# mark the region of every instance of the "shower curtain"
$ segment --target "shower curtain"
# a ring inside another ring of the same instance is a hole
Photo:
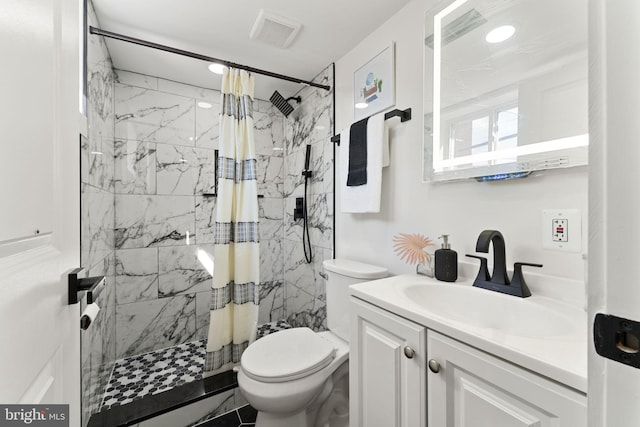
[[[253,120],[253,102],[254,84],[253,77],[246,71],[229,68],[225,72],[222,79],[218,161],[214,251],[214,269],[210,310],[210,321],[206,351],[204,377],[228,370],[240,361],[241,354],[256,337],[259,296],[259,261],[258,208],[256,166]]]

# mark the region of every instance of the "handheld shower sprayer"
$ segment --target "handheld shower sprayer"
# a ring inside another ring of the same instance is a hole
[[[307,202],[308,198],[307,193],[308,185],[308,181],[312,176],[312,171],[308,169],[310,165],[311,145],[307,143],[306,149],[304,169],[301,174],[304,178],[304,190],[303,213],[303,232],[302,236],[303,240],[303,247],[306,263],[312,263],[312,253],[309,230],[308,219],[308,211]]]
[[[311,151],[311,145],[307,143],[306,150],[304,169],[301,174],[305,177],[305,180],[310,177],[312,176],[312,171],[309,170],[310,157]]]

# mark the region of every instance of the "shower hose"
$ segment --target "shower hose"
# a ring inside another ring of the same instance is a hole
[[[308,184],[309,176],[305,176],[304,183],[304,205],[303,228],[302,238],[303,244],[303,248],[306,262],[310,264],[312,261],[312,252],[309,232],[308,217],[308,209],[307,205],[308,195]]]

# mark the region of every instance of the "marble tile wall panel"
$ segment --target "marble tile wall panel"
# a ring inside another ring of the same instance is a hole
[[[269,240],[273,239],[280,240],[284,237],[283,223],[284,215],[284,206],[282,198],[265,198],[259,199],[260,236],[259,234],[261,240]]]
[[[282,241],[284,236],[283,221],[283,199],[264,198],[259,200],[260,234],[260,272],[261,282],[282,281],[284,264],[283,262]]]
[[[196,300],[195,304],[196,316],[196,340],[206,340],[208,337],[208,333],[210,318],[210,311],[211,293],[209,289],[208,291],[200,292],[195,294]]]
[[[208,197],[196,196],[195,199],[196,242],[199,244],[213,244],[215,236],[215,219],[216,197]]]
[[[207,291],[211,288],[211,283],[212,277],[199,262],[197,256],[197,252],[203,250],[213,255],[213,245],[192,245],[188,246],[180,246],[162,247],[158,249],[159,269],[159,298],[181,294],[190,294]]]
[[[218,148],[219,127],[219,120],[220,108],[219,101],[217,98],[214,103],[212,100],[204,100],[211,105],[211,108],[196,108],[195,123],[196,146],[201,148],[216,149]],[[196,100],[196,106],[197,104],[198,100]]]
[[[116,311],[116,328],[117,332],[116,351],[117,358],[122,358],[194,340],[195,336],[195,295],[178,295],[176,296],[149,301],[118,305]]]
[[[89,37],[87,68],[87,96],[88,148],[82,151],[82,181],[91,185],[112,192],[113,180],[113,148],[114,126],[114,78],[109,57],[102,39]]]
[[[285,318],[284,299],[284,286],[282,281],[263,281],[260,290],[260,300],[258,322],[260,324],[277,321]]]
[[[303,145],[320,141],[331,137],[333,129],[333,112],[332,91],[328,91],[318,88],[306,87],[297,94],[302,97],[302,101],[293,114],[286,120],[290,123],[285,128],[286,153],[288,153]],[[333,86],[330,67],[328,67],[315,78],[314,81]]]
[[[293,285],[320,300],[325,300],[325,284],[319,273],[322,272],[322,263],[327,257],[331,255],[331,250],[312,245],[313,259],[311,264],[306,263],[301,241],[295,241],[285,240],[284,244],[285,262],[285,283]]]
[[[254,138],[256,146],[256,151],[259,155],[283,157],[284,149],[284,117],[279,111],[274,108],[270,108],[267,113],[254,111]]]
[[[193,196],[152,196],[130,195],[116,195],[115,243],[116,249],[179,245],[186,244],[187,233],[193,237],[195,230],[195,209]]]
[[[151,76],[128,71],[120,70],[114,70],[116,82],[125,85],[138,87],[148,89],[154,90],[158,91],[158,82],[159,78]]]
[[[326,328],[325,291],[324,282],[319,275],[323,259],[332,258],[333,233],[333,146],[330,140],[333,128],[333,109],[331,92],[313,88],[305,88],[298,93],[303,99],[302,103],[285,122],[285,171],[284,186],[285,204],[283,249],[285,289],[285,311],[286,319],[295,326],[308,326],[318,330]],[[313,253],[313,264],[306,264],[302,246],[302,220],[293,221],[293,212],[296,197],[302,197],[304,193],[304,180],[301,174],[304,164],[307,144],[311,144],[311,169],[314,174],[309,183],[308,194],[310,235]],[[315,80],[333,86],[331,79],[332,71],[328,68],[318,75]]]
[[[255,99],[254,100],[254,111],[257,112],[265,113],[270,114],[274,111],[275,111],[273,105],[269,100]]]
[[[115,140],[115,182],[114,191],[118,194],[156,194],[156,148],[158,144],[151,142],[141,142],[133,140]]]
[[[283,280],[284,276],[283,243],[282,239],[260,240],[260,279],[261,283],[277,280]]]
[[[113,136],[101,135],[96,133],[84,142],[81,151],[82,160],[81,158],[83,182],[94,187],[108,192],[113,193],[114,189],[114,149]]]
[[[92,267],[102,262],[104,258],[111,254],[114,249],[114,194],[109,192],[87,184],[82,182],[81,188],[81,257],[82,265],[86,267]]]
[[[283,191],[284,187],[283,182],[284,161],[282,157],[270,155],[270,156],[258,154],[257,157],[257,172],[258,194],[271,198],[281,198],[283,195]]]
[[[81,332],[90,335],[99,336],[98,343],[94,342],[90,352],[92,361],[91,360],[92,369],[102,390],[107,383],[112,364],[116,360],[115,349],[115,279],[114,256],[113,254],[105,259],[102,266],[97,266],[87,272],[89,276],[97,276],[104,275],[107,283],[105,289],[100,295],[97,302],[100,306],[100,310],[97,317],[87,330]],[[86,307],[85,300],[83,300],[83,308]]]
[[[158,275],[159,269],[158,248],[137,248],[133,249],[116,250],[115,254],[116,264],[115,268],[116,272],[116,299],[118,305],[141,301],[158,299]]]
[[[215,187],[214,150],[166,144],[157,144],[156,153],[157,162],[156,169],[157,195],[192,195],[206,193],[214,193]]]
[[[115,137],[121,139],[128,139],[140,141],[148,141],[191,146],[195,145],[195,99],[127,85],[116,84],[115,111]]]
[[[101,354],[102,360],[102,369],[106,369],[110,371],[111,364],[116,360],[115,347],[115,336],[116,338],[115,319],[116,301],[115,297],[116,291],[115,253],[112,253],[103,260],[102,265],[98,265],[88,271],[88,277],[105,275],[106,285],[105,289],[99,298],[100,311],[104,317],[100,322],[93,322],[95,326],[102,330],[103,340],[103,345]],[[102,378],[103,383],[109,378]]]
[[[158,89],[160,92],[178,95],[192,98],[205,101],[211,103],[220,103],[220,93],[218,90],[195,86],[170,80],[162,79],[158,79]]]
[[[81,347],[82,421],[85,425],[91,414],[98,411],[101,399],[108,380],[115,357],[115,306],[114,263],[113,254],[104,258],[102,262],[87,271],[87,276],[105,276],[107,284],[104,291],[99,296],[98,303],[101,308],[97,316],[88,329],[80,331]],[[87,307],[86,299],[80,301],[81,311]]]
[[[304,168],[306,157],[306,144],[287,154],[285,161],[285,168],[284,191],[285,197],[301,197],[304,193],[304,177],[301,175]],[[310,168],[313,174],[308,183],[308,189],[309,193],[316,194],[326,192],[326,185],[325,180],[332,181],[333,177],[333,172],[331,169],[331,163],[327,163],[325,159],[326,156],[324,152],[325,146],[322,142],[311,143]],[[334,152],[329,151],[327,155],[331,158]],[[332,192],[332,185],[328,191]]]
[[[333,225],[332,194],[324,193],[316,195],[309,196],[309,208],[308,213],[310,232],[310,237],[313,244],[325,248],[331,248],[333,243]]]
[[[87,276],[106,276],[107,287],[100,296],[99,302],[101,309],[89,329],[80,332],[81,352],[81,426],[86,425],[91,414],[97,411],[115,356],[115,274],[114,243],[114,133],[114,83],[115,79],[108,50],[103,37],[87,37],[87,91],[86,95],[87,133],[82,140],[80,150],[81,174],[81,256],[80,263],[87,271]],[[97,25],[97,19],[93,6],[89,1],[87,11],[88,25]],[[81,304],[81,311],[86,307],[86,299]]]
[[[88,37],[87,56],[87,107],[89,148],[86,152],[89,158],[83,158],[84,169],[83,182],[105,190],[112,191],[113,179],[113,149],[114,127],[114,76],[111,60],[104,39],[100,37]],[[88,11],[88,18],[90,22],[98,21],[91,6]]]
[[[297,287],[289,283],[285,282],[285,320],[294,327],[308,327],[315,331],[319,331],[326,330],[326,305],[324,301],[316,298]]]

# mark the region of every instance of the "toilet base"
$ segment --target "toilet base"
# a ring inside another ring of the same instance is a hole
[[[307,425],[307,416],[306,411],[303,411],[288,415],[268,413],[259,411],[256,418],[255,427],[299,427]]]

